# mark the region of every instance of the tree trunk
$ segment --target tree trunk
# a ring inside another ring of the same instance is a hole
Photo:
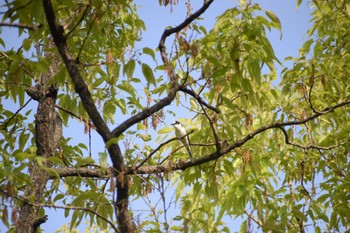
[[[37,155],[47,159],[55,154],[59,144],[62,134],[62,122],[58,114],[55,110],[55,103],[57,95],[57,89],[55,85],[49,87],[45,86],[57,71],[59,63],[57,54],[49,52],[45,53],[45,57],[52,60],[51,66],[46,74],[41,75],[39,82],[26,90],[27,94],[37,101],[38,101],[38,106],[35,124],[35,140],[37,148]],[[37,162],[33,162],[30,171],[30,178],[33,186],[28,186],[25,191],[25,197],[27,198],[31,197],[31,202],[24,202],[19,212],[19,216],[15,224],[17,233],[21,233],[36,232],[37,228],[43,223],[46,222],[47,218],[40,210],[40,208],[32,204],[42,202],[45,190],[45,188],[50,176]],[[43,166],[50,167],[50,163],[44,159]],[[53,49],[53,43],[50,41],[49,49]]]

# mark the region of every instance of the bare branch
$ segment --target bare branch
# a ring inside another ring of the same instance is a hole
[[[42,207],[58,209],[59,209],[80,210],[89,212],[94,214],[109,224],[115,231],[115,232],[119,232],[112,222],[96,211],[89,208],[77,206],[63,206],[51,204],[45,204],[41,203],[33,202],[27,199],[26,198],[11,194],[11,195],[5,191],[4,190],[0,190],[4,195],[14,198],[26,204],[37,207]]]
[[[89,8],[90,8],[90,1],[89,4],[86,6],[84,11],[82,15],[78,21],[71,29],[67,34],[66,37],[68,38],[71,33],[76,29],[78,25],[80,25],[86,16]]]
[[[179,32],[186,27],[196,19],[207,10],[210,5],[214,0],[206,0],[201,8],[195,12],[195,13],[190,16],[179,25],[176,27],[164,30],[164,31],[161,37],[158,47],[160,51],[161,57],[166,67],[169,76],[172,82],[176,82],[176,78],[174,73],[171,67],[165,51],[165,42],[166,38],[175,33]]]
[[[0,22],[0,26],[15,27],[25,29],[33,30],[37,30],[43,26],[41,24],[37,25],[31,25],[20,23],[12,23],[4,22]]]
[[[205,109],[201,103],[200,104],[200,105],[204,114],[208,120],[209,123],[215,140],[215,143],[216,151],[220,151],[221,150],[220,139],[217,132],[216,128],[214,127],[214,123],[211,117],[210,117]]]

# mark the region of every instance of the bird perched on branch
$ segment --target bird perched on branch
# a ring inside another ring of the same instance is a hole
[[[187,151],[190,156],[191,160],[193,160],[193,158],[192,154],[190,150],[190,144],[188,135],[185,128],[183,127],[179,121],[175,121],[175,122],[171,124],[175,129],[175,133],[176,137],[180,140],[185,147]]]

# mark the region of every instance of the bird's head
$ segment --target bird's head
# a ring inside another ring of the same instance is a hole
[[[180,125],[182,124],[178,121],[173,122],[171,125],[173,126]]]

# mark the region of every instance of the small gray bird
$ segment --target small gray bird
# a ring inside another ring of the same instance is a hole
[[[188,136],[186,130],[181,124],[179,121],[175,121],[175,122],[171,124],[175,129],[175,133],[176,137],[180,140],[185,147],[187,151],[190,156],[191,160],[193,160],[193,157],[191,152],[190,149],[189,137]]]

